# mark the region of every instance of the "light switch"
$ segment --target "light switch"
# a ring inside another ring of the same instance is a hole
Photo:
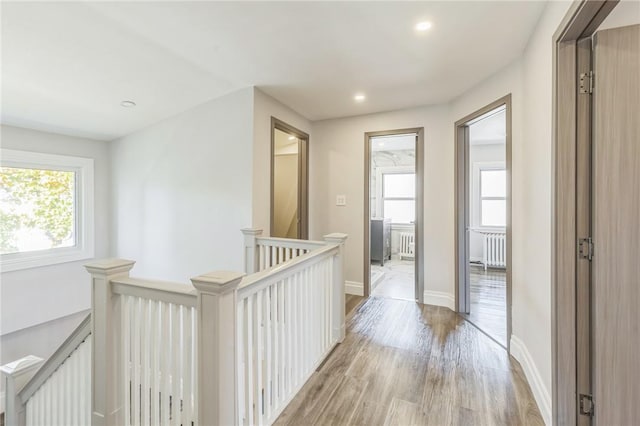
[[[336,206],[346,206],[346,195],[337,195],[336,198]]]

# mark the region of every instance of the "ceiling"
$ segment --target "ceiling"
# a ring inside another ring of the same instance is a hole
[[[500,108],[499,110],[491,112],[477,121],[469,125],[469,144],[474,145],[506,144],[506,112],[504,108]]]
[[[117,138],[240,88],[256,86],[313,121],[446,102],[454,98],[517,58],[522,52],[544,7],[544,2],[507,1],[440,2],[30,2],[2,3],[2,123],[106,140]],[[424,19],[433,22],[432,29],[418,34],[413,26]],[[353,101],[355,92],[364,92],[368,98],[360,104]],[[136,108],[122,108],[120,101],[135,100]]]

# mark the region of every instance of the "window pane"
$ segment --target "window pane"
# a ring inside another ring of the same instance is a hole
[[[481,197],[506,197],[506,170],[481,170]]]
[[[481,211],[482,219],[481,217],[481,222],[483,226],[499,226],[503,227],[506,226],[506,200],[482,200]]]
[[[415,174],[394,174],[388,173],[383,175],[383,180],[384,186],[383,193],[385,198],[389,197],[393,198],[406,197],[415,198]]]
[[[415,221],[415,200],[384,200],[384,217],[391,219],[392,223],[410,223]]]
[[[34,251],[62,247],[75,246],[75,172],[21,168],[1,167],[0,172],[0,242],[2,254]]]

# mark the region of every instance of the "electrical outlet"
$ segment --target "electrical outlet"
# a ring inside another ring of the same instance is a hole
[[[336,198],[336,206],[346,206],[346,195],[337,195]]]

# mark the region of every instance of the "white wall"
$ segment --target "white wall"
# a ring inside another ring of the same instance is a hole
[[[472,229],[479,227],[481,223],[480,212],[480,204],[479,200],[480,194],[480,184],[479,173],[477,169],[483,163],[493,163],[491,164],[505,163],[505,147],[504,140],[502,144],[490,144],[474,145],[471,139],[471,145],[469,149],[469,165],[470,171],[469,175],[470,185],[470,224]],[[477,261],[481,261],[483,256],[483,237],[478,233],[472,231],[470,234],[470,259],[472,262]]]
[[[263,229],[263,235],[268,236],[270,232],[270,179],[271,167],[270,163],[271,149],[271,120],[272,116],[308,134],[310,146],[315,143],[311,128],[311,123],[304,117],[256,88],[254,88],[253,119],[253,198],[252,223],[247,225]],[[310,188],[309,198],[313,197],[313,192]]]
[[[215,270],[243,270],[243,241],[240,229],[251,225],[252,199],[253,135],[252,119],[253,101],[253,88],[247,88],[218,98],[118,140],[112,142],[113,245],[116,256],[138,261],[132,273],[137,276],[189,283],[190,277]]]
[[[61,264],[2,273],[1,294],[0,334],[6,334],[85,310],[90,307],[90,285],[89,277],[82,265],[87,261],[79,261]],[[109,154],[107,142],[66,136],[2,125],[0,129],[2,148],[93,158],[94,165],[95,241],[95,258],[107,257],[109,253]]]
[[[362,285],[364,261],[363,254],[364,208],[364,155],[365,151],[364,132],[420,127],[425,128],[424,137],[425,144],[424,155],[425,172],[424,193],[425,206],[424,231],[425,290],[453,294],[454,266],[453,258],[454,246],[454,224],[453,217],[454,181],[453,164],[454,160],[453,131],[448,106],[414,108],[400,111],[323,121],[313,123],[314,142],[310,146],[310,184],[311,188],[310,207],[311,238],[318,238],[328,232],[343,232],[349,235],[346,245],[346,279],[352,285]],[[346,194],[347,206],[335,206],[335,199],[337,194]]]
[[[0,278],[0,366],[31,354],[47,359],[80,322],[90,307],[90,278],[82,266],[87,260],[2,273]],[[95,256],[99,258],[109,256],[109,154],[107,142],[72,137],[2,125],[0,129],[1,148],[94,158]],[[4,379],[0,384],[0,413],[4,405]]]

